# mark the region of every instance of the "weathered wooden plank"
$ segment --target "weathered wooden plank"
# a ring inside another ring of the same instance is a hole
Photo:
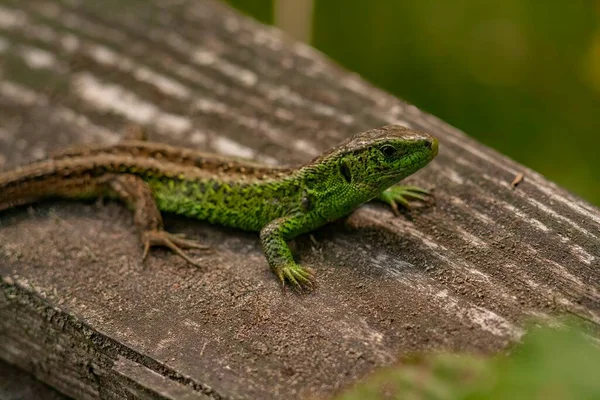
[[[33,378],[32,375],[13,366],[4,362],[0,361],[0,398],[4,400],[67,400],[67,398],[46,385]]]
[[[531,316],[546,317],[563,307],[600,322],[600,212],[538,174],[481,145],[441,121],[377,89],[331,63],[309,47],[284,38],[278,31],[253,23],[216,2],[158,0],[121,2],[31,1],[5,0],[0,7],[0,154],[6,167],[21,163],[73,143],[114,142],[128,123],[148,126],[153,139],[273,162],[304,162],[353,133],[379,125],[399,123],[432,133],[441,140],[439,157],[409,182],[435,188],[436,204],[396,217],[381,205],[366,205],[347,219],[315,232],[316,245],[307,236],[296,240],[297,260],[318,270],[319,289],[311,295],[282,294],[263,257],[256,236],[168,216],[168,229],[198,237],[215,248],[214,254],[202,255],[205,268],[195,270],[167,252],[155,251],[143,267],[131,214],[118,203],[90,204],[56,201],[0,215],[0,273],[2,277],[0,357],[29,371],[64,392],[78,398],[117,398],[135,394],[151,397],[296,398],[311,394],[325,395],[408,352],[436,349],[494,352],[520,335],[524,321]],[[524,172],[525,180],[514,191],[510,184],[517,173]]]

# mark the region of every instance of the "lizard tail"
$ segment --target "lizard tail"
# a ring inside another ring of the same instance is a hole
[[[0,172],[0,211],[14,207],[30,204],[43,199],[55,197],[68,198],[82,198],[93,197],[101,195],[105,188],[97,179],[91,179],[87,171],[73,171],[69,174],[64,167],[63,162],[50,159],[34,163],[5,172]]]

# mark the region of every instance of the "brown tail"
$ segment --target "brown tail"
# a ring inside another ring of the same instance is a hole
[[[80,198],[99,196],[103,189],[97,179],[90,179],[89,170],[68,170],[68,162],[50,160],[46,160],[14,169],[0,174],[0,211],[13,207],[29,204],[49,197]]]

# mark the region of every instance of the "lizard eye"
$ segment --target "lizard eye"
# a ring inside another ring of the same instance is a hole
[[[396,153],[396,149],[394,146],[390,145],[383,145],[380,149],[384,156],[388,157],[392,157]]]

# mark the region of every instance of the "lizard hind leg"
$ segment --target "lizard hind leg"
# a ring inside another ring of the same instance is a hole
[[[166,247],[194,266],[201,267],[201,266],[198,262],[187,255],[182,249],[193,249],[208,250],[209,247],[201,244],[197,241],[185,239],[183,234],[173,234],[161,229],[155,229],[143,232],[144,250],[142,258],[144,260],[146,259],[151,247],[156,246],[161,246]]]
[[[166,247],[185,260],[189,263],[195,266],[200,266],[198,262],[194,260],[185,253],[182,249],[197,249],[206,250],[210,248],[194,240],[186,239],[184,235],[180,234],[173,234],[164,230],[162,217],[152,194],[151,190],[145,181],[139,177],[131,174],[124,174],[122,175],[113,175],[107,178],[107,182],[111,190],[118,198],[126,203],[134,212],[134,220],[135,224],[140,231],[140,235],[144,246],[144,250],[142,259],[145,260],[151,247],[159,246]]]

